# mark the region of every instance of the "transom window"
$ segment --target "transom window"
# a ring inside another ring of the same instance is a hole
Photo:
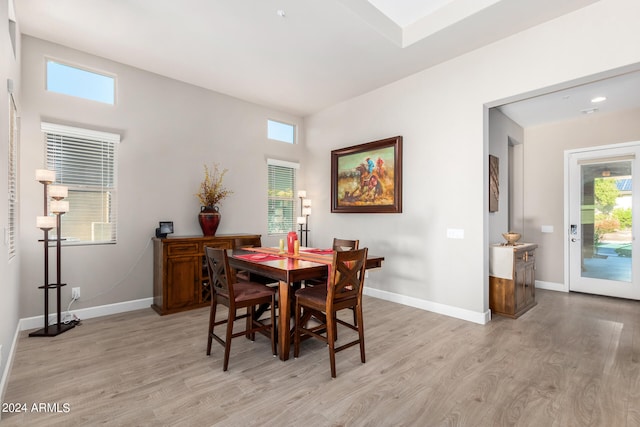
[[[115,77],[90,71],[62,63],[52,60],[46,60],[46,89],[50,91],[109,104],[114,106],[115,98]]]
[[[284,142],[294,144],[295,140],[295,127],[294,125],[276,121],[272,120],[267,120],[267,137],[270,139]]]

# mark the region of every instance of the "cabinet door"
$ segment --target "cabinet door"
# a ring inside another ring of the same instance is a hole
[[[171,285],[166,287],[166,305],[168,310],[190,306],[198,302],[198,298],[195,285],[199,285],[201,265],[198,257],[189,256],[191,257],[171,257],[167,259],[167,280]]]

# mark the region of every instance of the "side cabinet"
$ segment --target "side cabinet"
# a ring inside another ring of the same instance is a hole
[[[490,308],[493,313],[513,318],[518,317],[536,305],[535,294],[535,260],[537,244],[521,244],[514,246],[495,246],[491,248],[490,259],[489,298]]]
[[[154,301],[151,307],[157,312],[162,315],[183,311],[210,305],[210,292],[204,250],[206,246],[228,249],[245,246],[260,246],[260,235],[220,235],[209,237],[182,237],[154,238]]]

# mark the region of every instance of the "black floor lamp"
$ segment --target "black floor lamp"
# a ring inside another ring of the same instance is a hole
[[[43,241],[44,243],[44,284],[38,288],[44,290],[44,327],[29,334],[30,337],[47,337],[56,336],[74,327],[75,323],[64,324],[61,320],[61,287],[66,285],[61,282],[61,215],[69,211],[69,202],[61,200],[67,197],[68,189],[63,186],[54,186],[49,184],[55,181],[55,171],[40,169],[36,171],[36,180],[43,184],[44,190],[44,216],[37,216],[37,227],[43,231],[44,235]],[[56,239],[56,282],[51,284],[49,280],[49,232],[53,227],[57,228]],[[49,289],[56,289],[57,317],[57,323],[49,326]],[[55,214],[55,218],[49,215],[49,195],[53,199],[50,204],[51,212]]]
[[[302,246],[308,246],[308,235],[309,231],[310,231],[308,227],[309,223],[309,217],[311,214],[311,199],[306,199],[306,191],[302,190],[297,192],[300,199],[300,214],[302,215],[297,218],[297,223],[300,228],[300,240]],[[303,231],[304,233],[304,241],[303,238]]]

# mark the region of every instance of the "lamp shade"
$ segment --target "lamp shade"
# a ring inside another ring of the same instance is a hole
[[[48,229],[55,228],[56,226],[56,218],[51,216],[37,216],[36,220],[36,224],[38,228],[43,229]]]
[[[299,190],[298,193],[298,197],[301,198],[306,198],[307,195],[305,190]]]
[[[42,183],[50,183],[55,181],[55,171],[51,170],[43,169],[37,169],[36,172],[36,180]]]
[[[67,186],[57,185],[51,185],[48,189],[49,196],[54,199],[58,200],[66,198],[68,195],[68,188]]]
[[[302,225],[306,223],[306,217],[304,216],[300,216],[298,217],[297,218],[297,224]]]
[[[302,203],[304,207],[309,207],[313,204],[312,203],[311,199],[303,199]]]
[[[310,207],[306,207],[302,209],[302,214],[306,216],[311,215],[311,209]]]
[[[55,200],[50,202],[50,208],[51,212],[56,213],[64,213],[69,211],[69,201]]]

